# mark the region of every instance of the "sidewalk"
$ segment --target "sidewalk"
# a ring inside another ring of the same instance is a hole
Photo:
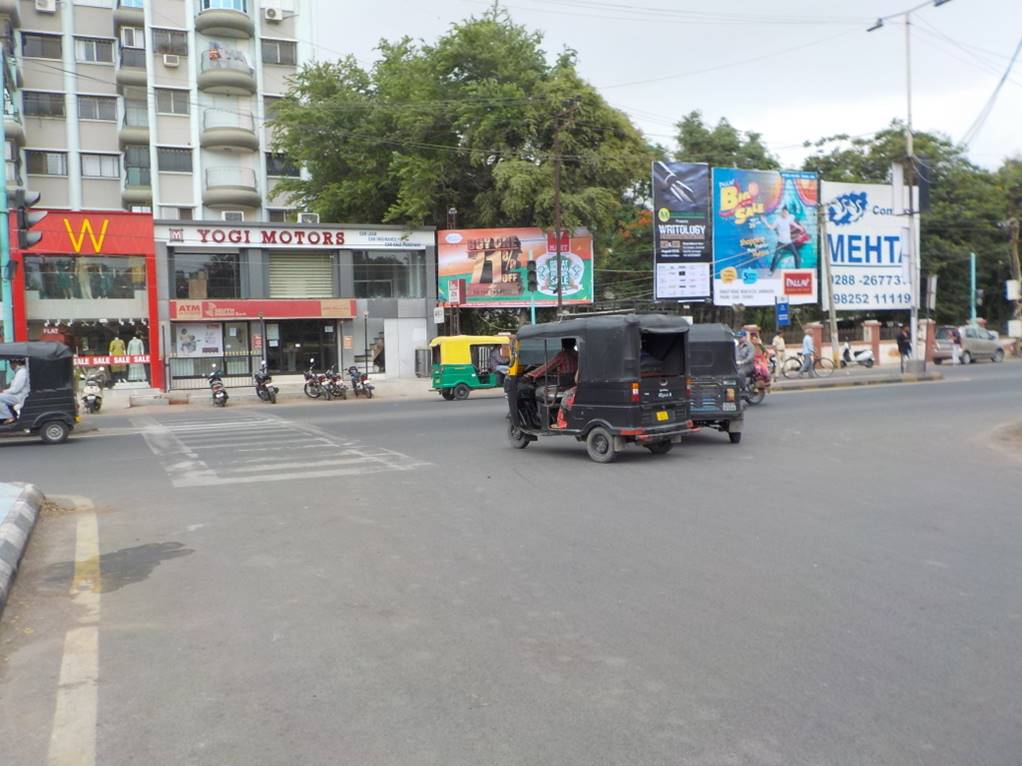
[[[921,382],[942,380],[944,375],[936,369],[935,364],[928,364],[925,373],[902,373],[897,366],[866,368],[860,366],[836,369],[830,377],[816,377],[780,378],[774,382],[772,388],[776,391],[793,391],[811,389],[848,387],[856,386]]]
[[[32,485],[17,483],[0,483],[0,616],[3,611],[20,562],[26,548],[44,498]]]

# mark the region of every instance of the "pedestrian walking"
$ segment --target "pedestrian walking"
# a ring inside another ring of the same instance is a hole
[[[785,341],[780,331],[778,331],[773,338],[771,344],[774,356],[773,377],[775,382],[782,373],[782,369],[784,362],[786,347]]]
[[[954,328],[951,332],[951,343],[952,361],[953,365],[958,365],[961,363],[962,341],[961,335],[958,329]]]
[[[802,367],[800,371],[800,375],[810,373],[813,368],[813,360],[815,353],[815,348],[812,333],[810,329],[806,328],[804,334],[802,345]]]
[[[903,326],[897,338],[897,346],[900,358],[900,369],[903,374],[905,371],[906,360],[911,359],[912,348],[910,331],[908,326]]]

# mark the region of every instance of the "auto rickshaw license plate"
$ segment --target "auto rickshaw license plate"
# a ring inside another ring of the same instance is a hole
[[[656,416],[657,421],[668,421],[670,418],[670,412],[663,410],[657,411]]]

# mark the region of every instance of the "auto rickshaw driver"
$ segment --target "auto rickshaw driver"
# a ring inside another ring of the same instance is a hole
[[[550,360],[525,374],[534,381],[552,372],[559,380],[570,379],[573,383],[578,369],[578,353],[575,338],[561,338],[561,350]]]

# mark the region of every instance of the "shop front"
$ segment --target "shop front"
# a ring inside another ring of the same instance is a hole
[[[424,347],[433,334],[432,309],[435,304],[435,249],[433,229],[396,227],[294,226],[173,221],[156,223],[157,255],[159,261],[160,323],[167,355],[168,385],[178,388],[200,388],[214,366],[222,372],[228,385],[250,385],[252,374],[264,360],[273,375],[299,375],[311,366],[318,370],[356,365],[378,375],[413,376],[415,347]]]
[[[47,340],[65,343],[75,352],[77,366],[106,368],[114,385],[125,387],[163,387],[163,371],[159,358],[155,255],[152,219],[150,215],[107,211],[81,212],[51,211],[33,230],[43,233],[40,242],[29,250],[15,252],[14,293],[22,299],[14,301],[15,338],[21,340]]]

